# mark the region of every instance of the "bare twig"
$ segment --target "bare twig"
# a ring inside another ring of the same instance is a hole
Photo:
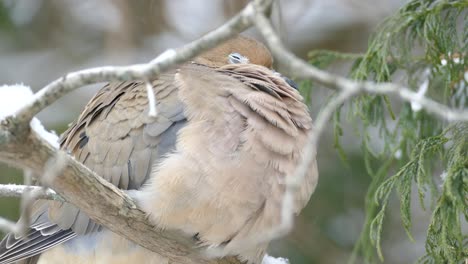
[[[37,192],[41,194],[36,197],[38,199],[43,199],[61,201],[65,201],[61,196],[51,189],[47,188],[44,192],[40,192],[43,188],[44,187],[36,186],[21,185],[11,184],[0,184],[0,197],[14,197],[21,198],[23,193],[28,192]]]
[[[45,196],[46,193],[51,191],[45,186],[52,184],[56,176],[62,172],[65,167],[66,163],[66,153],[62,151],[58,150],[53,158],[49,159],[46,163],[44,167],[44,171],[43,176],[39,178],[42,186],[41,188],[28,188],[24,189],[21,200],[21,217],[17,223],[16,234],[22,236],[26,234],[30,225],[31,214],[33,207],[35,201],[40,198]],[[33,173],[29,168],[24,171],[24,184],[27,186],[31,186],[32,182],[32,178]]]
[[[55,178],[58,177],[65,168],[67,164],[67,155],[64,151],[60,150],[57,150],[54,158],[49,159],[45,165],[43,175],[39,178],[40,180],[41,186],[43,186],[43,191],[45,192],[48,186],[52,185]]]
[[[263,234],[259,234],[257,239],[250,241],[246,241],[242,245],[243,248],[248,248],[276,239],[285,235],[292,229],[294,217],[294,197],[300,187],[309,168],[309,164],[316,158],[316,148],[321,135],[326,127],[334,112],[344,103],[360,91],[357,89],[351,89],[340,92],[336,97],[332,97],[331,99],[317,116],[313,130],[312,130],[305,148],[305,152],[301,162],[294,174],[286,178],[286,189],[283,197],[281,215],[281,220],[280,224],[267,232]]]
[[[4,218],[0,217],[0,231],[4,232],[2,233],[16,232],[16,224],[13,222]]]
[[[28,228],[30,223],[30,215],[33,202],[31,192],[30,190],[25,190],[22,195],[21,198],[20,208],[21,214],[23,217],[16,223],[15,234],[22,236],[26,234]],[[24,185],[29,186],[33,185],[32,184],[33,175],[33,171],[29,169],[25,169],[23,172],[23,181]]]
[[[32,177],[32,173],[30,169],[26,169],[24,173],[24,181],[25,185],[18,185],[12,184],[0,185],[0,196],[5,197],[16,197],[21,198],[22,208],[22,218],[17,223],[1,218],[0,219],[0,230],[6,233],[11,232],[21,235],[25,234],[26,231],[29,224],[28,220],[33,202],[38,199],[47,199],[60,201],[64,201],[63,198],[50,189],[36,186],[30,186]]]
[[[330,120],[333,114],[339,107],[353,96],[357,94],[358,90],[356,89],[351,89],[343,91],[329,101],[317,116],[313,130],[311,131],[301,163],[292,177],[288,177],[286,181],[286,192],[283,203],[282,216],[283,228],[288,229],[292,227],[293,206],[288,199],[292,199],[293,195],[301,185],[302,182],[306,174],[310,164],[316,156],[316,151],[320,137]]]
[[[26,189],[21,198],[20,208],[21,216],[16,225],[15,235],[21,236],[25,236],[26,235],[30,225],[31,215],[31,214],[33,207],[34,202],[37,200],[39,195],[43,193],[43,189],[42,188],[33,191]]]

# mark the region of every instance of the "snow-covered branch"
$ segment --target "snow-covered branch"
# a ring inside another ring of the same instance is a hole
[[[248,28],[253,24],[253,3],[250,3],[237,15],[223,25],[200,38],[175,50],[168,50],[148,63],[119,67],[112,66],[92,68],[66,74],[62,77],[50,83],[35,94],[34,99],[16,113],[16,120],[22,122],[26,122],[30,120],[38,113],[64,95],[82,86],[99,82],[141,80],[149,80],[154,78],[159,74],[178,64],[185,62]],[[255,8],[265,11],[271,6],[273,0],[262,0]]]

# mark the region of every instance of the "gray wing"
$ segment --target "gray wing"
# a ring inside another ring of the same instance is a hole
[[[100,90],[87,105],[77,121],[73,123],[61,138],[61,148],[70,152],[75,158],[107,180],[122,189],[137,189],[143,184],[150,174],[151,165],[174,148],[176,139],[177,131],[184,126],[186,121],[183,111],[183,106],[178,97],[178,87],[174,84],[174,73],[162,74],[157,80],[152,82],[157,102],[158,115],[155,119],[148,116],[148,102],[145,84],[141,82],[127,82],[107,85]],[[71,239],[77,235],[82,235],[101,230],[101,226],[95,223],[87,215],[72,204],[53,201],[38,200],[35,205],[35,212],[30,230],[26,237],[16,237],[12,234],[8,234],[0,244],[0,264],[7,263],[36,255],[54,246]]]
[[[53,246],[64,242],[76,236],[76,234],[71,230],[61,230],[53,223],[48,222],[46,204],[44,203],[36,203],[31,219],[33,223],[24,239],[11,233],[6,235],[4,239],[0,243],[1,254],[0,255],[0,263],[11,263],[33,255]],[[37,259],[32,258],[28,263],[31,264],[36,263]]]

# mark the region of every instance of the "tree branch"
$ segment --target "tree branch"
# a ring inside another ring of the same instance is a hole
[[[317,117],[314,130],[305,149],[303,160],[295,174],[287,179],[283,207],[282,224],[270,234],[259,239],[263,241],[281,235],[292,227],[292,208],[291,204],[292,195],[304,177],[308,165],[315,156],[317,143],[333,113],[342,104],[359,93],[392,94],[405,101],[419,104],[427,111],[449,121],[468,121],[468,111],[458,111],[420,95],[408,88],[390,83],[356,82],[318,69],[298,58],[286,49],[280,41],[264,13],[271,6],[272,0],[257,0],[250,3],[236,16],[225,24],[201,38],[175,50],[168,50],[149,63],[122,67],[99,67],[70,73],[52,82],[35,94],[33,99],[12,116],[0,121],[0,160],[24,168],[29,168],[37,172],[44,171],[48,161],[56,157],[58,151],[29,128],[29,121],[40,111],[67,93],[86,84],[107,81],[151,80],[161,73],[202,53],[254,24],[265,38],[275,58],[297,77],[314,81],[339,92],[325,107]],[[48,189],[41,198],[63,199],[76,205],[98,223],[146,248],[155,252],[175,263],[240,263],[232,257],[217,261],[204,259],[192,247],[193,241],[175,232],[158,230],[146,220],[145,214],[137,208],[131,199],[120,190],[94,173],[71,157],[67,155],[62,173],[49,184],[59,194],[54,194]],[[0,196],[17,196],[29,188],[33,189],[42,187],[8,186],[0,186]],[[0,228],[9,229],[11,223],[0,218]]]
[[[249,3],[241,12],[223,25],[200,38],[176,50],[168,50],[147,64],[142,64],[120,67],[111,66],[94,68],[66,74],[66,75],[50,83],[35,94],[34,99],[16,113],[16,119],[20,122],[27,123],[38,113],[46,107],[69,92],[85,85],[99,82],[141,80],[149,80],[153,79],[163,72],[178,64],[185,62],[204,52],[250,27],[253,23],[253,3]],[[268,10],[273,0],[263,0],[256,8],[262,11]]]
[[[138,209],[131,199],[119,189],[99,176],[71,157],[67,155],[64,169],[61,175],[55,178],[51,186],[55,190],[69,202],[74,204],[84,211],[96,222],[105,226],[114,232],[128,238],[136,243],[165,257],[176,263],[231,263],[232,259],[221,260],[217,262],[213,260],[207,260],[199,255],[192,247],[194,242],[174,232],[157,230],[152,224],[148,222],[145,213]],[[38,172],[44,171],[45,164],[56,156],[57,150],[33,131],[25,138],[21,138],[20,141],[14,140],[7,144],[0,145],[0,160],[21,167],[26,167]],[[8,130],[3,123],[0,128]]]
[[[375,94],[392,94],[397,96],[401,99],[408,102],[417,103],[428,112],[433,114],[442,119],[449,121],[468,121],[468,110],[460,110],[452,109],[444,105],[419,94],[406,87],[392,83],[378,83],[367,81],[362,82],[350,80],[346,78],[320,70],[297,57],[284,47],[270,23],[263,13],[256,9],[254,22],[256,27],[265,39],[269,48],[276,59],[291,73],[298,78],[311,80],[321,84],[329,88],[340,91],[355,90],[359,93],[365,92]]]
[[[15,232],[16,230],[16,224],[13,222],[4,218],[0,217],[0,231],[5,232],[3,233]]]
[[[284,194],[282,205],[282,221],[277,227],[261,237],[263,237],[258,243],[271,240],[283,235],[289,231],[293,225],[294,208],[293,205],[294,194],[300,186],[306,174],[310,164],[316,156],[318,144],[320,137],[330,120],[333,114],[340,106],[353,97],[364,92],[376,94],[394,94],[404,101],[417,104],[428,112],[448,121],[468,121],[468,111],[461,111],[453,109],[432,100],[423,95],[403,86],[392,83],[378,83],[366,81],[361,82],[352,80],[320,70],[299,58],[284,47],[268,19],[260,9],[254,8],[254,23],[256,27],[265,39],[274,57],[291,73],[296,77],[311,80],[319,83],[329,88],[339,91],[338,95],[331,99],[317,116],[313,130],[305,147],[303,159],[293,175],[286,178],[286,190]],[[254,0],[257,5],[261,4],[262,0]]]
[[[65,201],[64,199],[53,190],[48,188],[43,191],[43,187],[35,186],[20,185],[12,184],[0,184],[0,197],[8,197],[21,198],[22,194],[25,192],[39,192],[41,193],[35,197],[38,199],[43,199],[59,201]]]

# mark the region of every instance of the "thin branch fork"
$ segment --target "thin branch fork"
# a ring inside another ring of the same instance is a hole
[[[43,187],[35,186],[22,185],[10,184],[4,184],[0,185],[0,197],[10,197],[21,198],[22,194],[25,192],[34,192],[41,193],[35,197],[37,197],[37,199],[43,199],[61,201],[65,201],[63,198],[54,191],[53,190],[48,188],[44,191],[43,192]]]
[[[437,102],[419,94],[404,86],[392,83],[378,83],[367,81],[354,81],[319,69],[309,64],[296,56],[286,49],[275,32],[271,24],[264,14],[259,9],[255,9],[255,13],[254,24],[265,39],[267,44],[275,58],[291,73],[298,78],[311,80],[321,84],[327,87],[338,91],[355,90],[360,93],[365,92],[375,94],[392,94],[398,96],[402,101],[418,103],[428,112],[433,114],[440,118],[451,122],[455,121],[468,122],[468,110],[458,110],[450,108],[443,104]]]

